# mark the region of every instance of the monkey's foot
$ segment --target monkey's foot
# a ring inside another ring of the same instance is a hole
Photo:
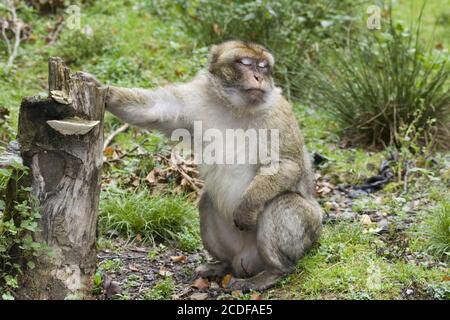
[[[281,274],[274,273],[266,271],[263,271],[253,277],[246,279],[239,279],[235,278],[231,279],[227,289],[231,291],[239,290],[245,292],[252,290],[261,291],[268,289],[272,287],[282,278]]]
[[[224,262],[215,262],[213,263],[209,263],[203,264],[196,268],[196,275],[197,277],[208,278],[220,278],[222,277],[231,271],[230,265],[228,263]]]

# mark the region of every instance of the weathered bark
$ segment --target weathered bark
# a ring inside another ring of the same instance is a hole
[[[71,74],[60,58],[49,58],[49,98],[32,97],[23,99],[20,109],[18,139],[21,146],[21,154],[24,164],[30,168],[29,183],[32,189],[32,194],[38,201],[42,217],[39,223],[39,231],[34,234],[34,240],[49,245],[53,254],[42,253],[37,257],[36,266],[33,270],[28,270],[21,278],[21,284],[16,296],[21,299],[76,299],[89,297],[92,277],[96,263],[96,232],[102,160],[103,132],[103,123],[106,89],[97,87],[85,79],[80,73]]]

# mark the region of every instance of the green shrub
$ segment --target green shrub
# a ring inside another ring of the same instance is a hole
[[[316,61],[322,45],[326,46],[345,42],[348,36],[347,30],[355,19],[352,15],[353,10],[356,6],[354,1],[341,1],[323,0],[319,1],[263,0],[216,1],[198,0],[179,0],[176,7],[181,13],[180,18],[184,23],[186,29],[197,42],[198,46],[208,46],[225,40],[236,39],[260,43],[273,52],[276,60],[275,77],[278,83],[283,86],[288,96],[300,96],[303,92],[304,65],[312,61]],[[166,13],[168,5],[166,1],[157,1],[153,9],[154,13],[162,15]]]
[[[418,19],[417,24],[408,30],[394,21],[390,12],[387,19],[381,26],[386,26],[384,31],[367,31],[365,38],[348,50],[337,50],[333,59],[321,67],[319,72],[312,71],[313,75],[309,80],[309,85],[314,87],[314,103],[321,108],[326,108],[338,122],[345,133],[355,141],[384,146],[392,144],[400,147],[404,138],[403,133],[419,137],[422,142],[432,142],[445,147],[450,147],[450,95],[448,83],[449,76],[448,55],[443,52],[438,53],[422,45],[420,35],[421,15]]]
[[[97,29],[71,30],[62,33],[55,51],[55,55],[61,56],[65,61],[66,63],[71,64],[81,65],[85,60],[102,54],[107,47],[109,40],[109,34],[104,29],[96,28]]]
[[[18,163],[14,163],[9,167],[0,169],[0,299],[7,300],[14,299],[14,291],[19,285],[19,277],[25,268],[33,269],[35,265],[32,258],[41,250],[47,247],[33,240],[32,234],[38,230],[38,221],[40,217],[39,213],[31,203],[28,188],[19,188],[17,194],[18,201],[7,205],[6,196],[6,190],[9,183],[16,185],[21,178],[28,174],[27,168]]]
[[[427,222],[427,237],[429,241],[429,250],[438,256],[448,258],[450,254],[450,197],[441,201],[438,205],[431,213],[431,215]]]
[[[164,241],[172,242],[182,250],[193,251],[199,247],[200,241],[197,212],[194,206],[183,197],[170,195],[151,195],[149,190],[143,190],[136,192],[126,192],[122,190],[110,190],[102,195],[102,200],[100,204],[100,213],[99,224],[100,230],[104,235],[109,230],[115,230],[124,236],[134,238],[138,235],[146,242],[153,244]]]

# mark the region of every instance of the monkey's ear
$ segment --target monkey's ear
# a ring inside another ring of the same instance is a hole
[[[272,69],[275,63],[275,60],[273,54],[269,52],[267,52],[269,63],[269,64]]]
[[[217,63],[220,53],[219,46],[217,45],[212,45],[209,51],[208,58],[208,65],[211,70],[211,66],[212,66]]]

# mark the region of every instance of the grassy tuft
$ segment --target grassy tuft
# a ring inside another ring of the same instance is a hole
[[[145,292],[143,295],[144,300],[166,300],[171,299],[173,293],[175,288],[175,284],[174,280],[170,277],[167,277],[155,283],[154,287]]]
[[[448,64],[448,55],[444,51],[438,52],[421,44],[421,15],[416,21],[416,25],[406,29],[389,15],[388,19],[382,25],[385,29],[381,31],[367,32],[366,36],[348,50],[337,50],[333,59],[329,59],[321,68],[320,72],[311,72],[315,75],[310,78],[310,85],[315,87],[315,103],[328,110],[339,123],[341,128],[350,137],[360,142],[384,146],[392,144],[401,145],[403,139],[408,139],[409,135],[420,135],[421,140],[427,143],[432,142],[449,148],[450,128],[450,93],[448,86],[450,71]]]
[[[108,230],[115,230],[122,235],[132,239],[138,236],[144,241],[154,245],[160,242],[166,242],[173,243],[182,250],[193,251],[197,249],[200,244],[200,240],[198,232],[198,217],[196,209],[191,203],[181,196],[163,195],[150,195],[149,190],[143,190],[135,192],[128,192],[121,190],[109,190],[103,194],[100,206],[100,213],[99,224],[101,232],[105,235]]]
[[[429,247],[430,251],[438,256],[443,257],[450,257],[450,197],[441,201],[438,205],[431,213],[431,215],[427,221],[427,234],[429,241]]]

